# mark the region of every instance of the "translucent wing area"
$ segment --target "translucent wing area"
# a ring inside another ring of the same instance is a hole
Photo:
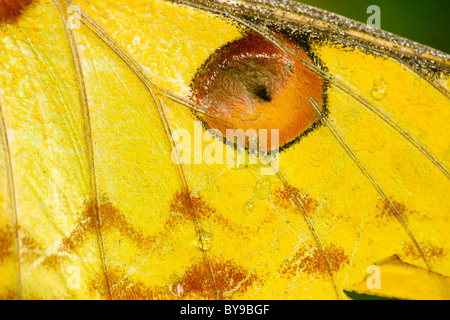
[[[68,283],[71,273],[79,274],[89,270],[90,274],[103,274],[98,235],[94,231],[83,247],[78,246],[65,250],[70,245],[64,241],[87,225],[95,226],[95,218],[88,204],[92,200],[92,196],[84,112],[81,103],[79,83],[66,30],[58,10],[54,3],[42,2],[31,8],[16,24],[1,25],[1,76],[2,134],[4,141],[2,148],[2,161],[4,165],[2,184],[8,186],[2,193],[2,197],[8,204],[2,216],[8,223],[2,230],[2,241],[13,245],[8,259],[2,262],[2,276],[8,279],[1,286],[2,295],[10,297],[40,298],[65,297],[69,292]],[[78,291],[74,289],[72,297],[79,297]],[[79,285],[85,285],[84,278]],[[14,249],[16,242],[20,246]]]

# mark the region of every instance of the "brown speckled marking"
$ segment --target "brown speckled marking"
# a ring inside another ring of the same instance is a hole
[[[144,236],[141,232],[137,230],[131,225],[120,211],[114,204],[110,202],[106,196],[102,195],[99,200],[98,212],[100,213],[101,221],[101,225],[102,231],[111,230],[118,230],[122,235],[127,237],[132,240],[134,244],[141,248],[148,248],[152,246],[156,239],[156,237],[150,237]]]
[[[217,210],[204,200],[201,195],[193,196],[190,192],[181,190],[176,192],[173,196],[170,206],[170,210],[174,213],[179,214],[177,217],[183,221],[192,221],[193,217],[192,218],[193,211],[196,215],[196,218],[200,221],[208,220],[210,219],[215,221],[225,229],[229,230],[229,231],[245,237],[251,229],[247,226],[239,226],[223,216]],[[167,221],[168,227],[172,227],[172,225],[178,218],[173,217]],[[260,227],[258,225],[257,230],[259,231]]]
[[[111,294],[113,299],[167,299],[180,298],[225,299],[232,297],[234,292],[245,292],[257,277],[232,261],[224,261],[218,258],[212,258],[210,262],[211,272],[203,260],[194,261],[183,274],[178,277],[178,281],[166,287],[157,287],[151,288],[136,280],[132,279],[116,267],[109,265],[108,276],[111,286]],[[152,237],[146,237],[132,227],[121,213],[119,209],[112,204],[106,196],[101,196],[97,208],[92,200],[86,202],[76,225],[70,234],[61,240],[57,253],[48,256],[43,260],[42,265],[48,268],[59,268],[60,263],[67,258],[67,253],[73,252],[86,241],[89,235],[96,234],[96,223],[95,208],[100,212],[102,233],[108,230],[118,230],[138,246],[147,248],[156,244],[156,239],[162,245],[163,239],[168,231],[175,226],[176,221],[183,222],[189,221],[189,213],[193,210],[186,210],[188,195],[178,192],[171,204],[171,210],[181,213],[181,215],[174,215],[167,220],[163,231]],[[41,257],[45,254],[45,249],[30,236],[21,231],[21,254],[24,261],[32,262]],[[205,202],[201,197],[192,197],[191,203],[198,215],[204,218],[216,217],[216,210]],[[4,256],[10,253],[10,248],[13,243],[14,237],[13,230],[0,230],[0,253]],[[98,279],[92,281],[90,291],[97,292],[104,292],[104,275],[98,275]],[[182,288],[182,293],[178,296],[174,296],[171,288]],[[219,216],[218,221],[224,225],[230,225],[229,221]],[[214,285],[213,285],[210,272],[214,275]]]
[[[174,195],[170,205],[170,210],[181,214],[183,220],[187,220],[191,221],[195,218],[191,215],[194,213],[198,216],[199,219],[207,219],[211,218],[213,214],[215,214],[216,210],[210,206],[207,202],[203,200],[201,196],[194,196],[188,191],[180,190],[182,191],[177,191]]]
[[[445,250],[441,247],[439,247],[430,243],[421,243],[421,245],[422,251],[424,255],[429,261],[438,260],[442,259],[446,254]],[[422,258],[418,253],[416,248],[410,243],[403,245],[404,254],[408,257],[413,258],[411,259],[421,260]]]
[[[134,228],[115,205],[109,201],[108,197],[102,194],[96,207],[94,201],[90,200],[85,202],[83,211],[75,227],[68,237],[63,238],[58,248],[58,253],[47,257],[43,263],[50,265],[57,263],[61,259],[65,259],[63,253],[72,252],[84,243],[88,235],[96,234],[96,218],[95,213],[97,209],[101,218],[101,228],[102,232],[113,230],[117,230],[125,237],[129,239],[140,248],[150,248],[152,247],[161,248],[169,233],[174,227],[177,217],[172,217],[167,220],[163,231],[153,236],[146,236]]]
[[[285,209],[289,209],[297,211],[297,207],[294,201],[293,202],[293,197],[297,197],[301,202],[303,206],[303,210],[309,217],[317,210],[318,206],[318,201],[310,197],[307,193],[300,190],[288,184],[286,184],[281,188],[277,190],[273,193],[274,199],[275,204]]]
[[[7,290],[1,295],[0,296],[0,300],[12,300],[16,298],[17,298],[17,293],[14,291],[9,289],[5,289]]]
[[[117,266],[111,267],[108,271],[108,275],[111,285],[111,294],[113,299],[122,300],[142,300],[165,299],[216,299],[216,295],[209,271],[202,259],[198,261],[194,261],[186,270],[182,275],[177,277],[180,280],[161,286],[150,287],[126,274],[129,271]],[[245,292],[252,284],[256,279],[256,275],[251,275],[245,270],[232,261],[225,261],[212,259],[211,266],[219,299],[230,299],[235,292]],[[102,275],[98,275],[96,279],[91,283],[91,288],[95,293],[102,286],[104,279]]]
[[[21,258],[25,262],[31,262],[37,258],[41,256],[44,250],[40,244],[35,241],[32,237],[25,232],[26,231],[21,230],[20,234],[19,243],[21,248],[20,252]],[[8,226],[0,230],[0,262],[9,257],[16,254],[15,247],[15,241],[16,233],[14,227]]]
[[[44,252],[44,248],[31,236],[24,231],[20,229],[20,245],[21,249],[20,252],[21,256],[24,260],[24,262],[28,262],[31,263],[36,259],[40,257]]]
[[[313,276],[328,276],[328,267],[325,260],[318,249],[314,249],[310,254],[305,248],[299,248],[296,252],[291,260],[286,265],[280,273],[290,276],[296,276],[299,272],[303,272]],[[323,246],[323,252],[328,261],[331,272],[334,273],[338,271],[342,267],[349,264],[350,260],[343,249],[333,244]]]
[[[395,213],[390,205],[390,201],[388,200],[379,200],[377,207],[378,208],[377,215],[378,218],[386,218],[390,220],[392,219],[392,220],[396,219],[396,213]],[[391,201],[392,204],[400,215],[402,218],[407,219],[410,214],[414,212],[407,209],[405,205],[402,203],[398,202],[394,200],[395,201]]]
[[[96,225],[95,208],[99,211],[102,222],[101,228],[103,232],[110,230],[119,230],[123,236],[127,237],[135,244],[143,248],[148,248],[155,244],[156,239],[162,245],[167,232],[173,228],[177,222],[188,222],[190,210],[186,210],[188,195],[178,192],[174,197],[170,209],[183,214],[173,216],[166,221],[164,231],[153,237],[146,237],[133,228],[117,208],[110,202],[106,196],[101,196],[97,208],[92,200],[87,201],[76,225],[72,232],[61,240],[57,253],[46,257],[41,265],[51,268],[56,268],[67,257],[66,253],[73,252],[84,243],[89,235],[96,234]],[[174,297],[169,288],[158,287],[150,288],[136,280],[130,278],[117,268],[111,266],[108,270],[108,275],[111,286],[111,294],[113,299],[169,299]],[[219,297],[227,299],[227,293],[231,296],[233,292],[246,290],[256,276],[251,276],[241,267],[231,261],[224,261],[213,259],[210,263]],[[183,287],[183,296],[190,297],[197,297],[205,299],[215,299],[216,295],[209,271],[204,261],[195,261],[180,278],[178,283],[171,285]],[[22,233],[21,243],[24,249],[22,253],[30,262],[42,256],[45,250],[31,237]],[[208,205],[200,196],[192,198],[192,204],[196,213],[205,218],[211,218],[215,212],[214,208]],[[104,280],[103,275],[99,275],[98,280],[92,282],[92,291],[103,292]],[[14,235],[11,231],[0,238],[2,249],[9,247],[10,242]],[[222,219],[224,224],[229,223]]]
[[[212,258],[210,264],[219,299],[226,299],[231,298],[234,292],[245,292],[257,278],[255,275],[251,275],[244,268],[229,260],[224,261],[220,259],[216,259]],[[185,272],[180,280],[174,285],[182,288],[186,298],[215,299],[216,297],[214,287],[208,269],[203,261],[194,262]]]
[[[7,226],[0,230],[0,262],[1,262],[7,258],[15,254],[14,248],[15,242],[15,233],[12,227],[11,226]]]
[[[159,287],[151,288],[147,286],[143,283],[134,279],[132,279],[127,275],[127,271],[116,268],[112,271],[111,267],[108,271],[108,277],[111,284],[111,298],[115,300],[143,300],[166,299],[168,298],[168,293],[163,288]],[[100,276],[99,279],[103,279]],[[100,280],[100,286],[102,281]]]
[[[49,266],[55,266],[68,256],[65,253],[73,252],[84,243],[88,236],[96,233],[96,218],[95,213],[97,209],[101,218],[101,229],[103,233],[112,230],[117,230],[125,237],[130,240],[140,248],[160,248],[164,245],[164,241],[174,230],[179,224],[190,222],[189,218],[193,211],[189,209],[188,195],[180,191],[175,194],[170,207],[173,212],[181,213],[180,215],[174,214],[169,217],[165,222],[163,231],[151,236],[146,236],[134,228],[116,206],[110,201],[106,195],[101,195],[96,207],[93,200],[86,201],[81,214],[76,225],[70,234],[62,239],[57,253],[47,256],[43,264]],[[211,218],[216,211],[200,197],[192,197],[192,205],[195,211],[194,212],[202,217]],[[29,254],[33,254],[35,258],[42,255],[42,249],[33,239],[26,237],[22,241]],[[219,217],[225,225],[227,222]]]

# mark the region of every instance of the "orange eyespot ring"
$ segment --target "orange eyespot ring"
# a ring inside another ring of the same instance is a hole
[[[311,97],[325,110],[325,81],[318,75],[304,66],[304,61],[315,63],[309,53],[299,44],[289,37],[281,34],[276,35],[276,39],[296,55],[283,51],[263,36],[255,32],[248,32],[244,37],[228,44],[217,50],[198,71],[191,84],[192,93],[191,98],[194,102],[209,110],[203,118],[207,125],[214,129],[218,129],[224,138],[228,129],[241,129],[246,132],[253,128],[252,133],[246,134],[248,141],[239,141],[248,148],[252,135],[258,135],[261,129],[267,129],[266,139],[259,139],[259,149],[266,151],[274,151],[290,144],[313,128],[319,121],[319,116],[309,102]],[[272,144],[271,133],[274,129],[278,129],[278,143]]]
[[[33,0],[0,0],[0,23],[11,23],[15,22],[18,17],[22,14],[24,10],[32,4]]]

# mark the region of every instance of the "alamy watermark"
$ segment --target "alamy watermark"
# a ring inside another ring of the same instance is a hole
[[[279,168],[279,129],[259,129],[258,131],[254,129],[226,129],[226,133],[225,142],[221,132],[217,129],[209,129],[203,133],[203,125],[202,121],[194,121],[193,136],[188,129],[179,129],[173,131],[172,136],[175,145],[172,150],[171,156],[172,160],[175,164],[224,164],[236,166],[249,164],[252,165],[261,165],[261,175],[273,175],[277,173]]]
[[[381,289],[381,272],[380,267],[375,265],[372,265],[367,268],[367,274],[371,275],[367,277],[366,284],[368,289]]]
[[[366,24],[373,27],[377,28],[381,28],[381,10],[379,6],[375,5],[371,5],[367,8],[366,12],[367,14],[371,14],[367,20]]]
[[[81,272],[79,267],[74,265],[69,265],[71,266],[68,266],[66,272],[70,275],[67,279],[66,284],[69,290],[77,290],[81,289]]]
[[[67,18],[66,25],[67,29],[72,30],[80,30],[81,13],[80,9],[77,6],[73,5],[69,5],[66,12],[67,14]]]

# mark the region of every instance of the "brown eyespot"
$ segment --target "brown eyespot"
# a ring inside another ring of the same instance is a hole
[[[248,32],[244,37],[228,44],[217,50],[198,71],[191,84],[192,93],[191,98],[194,102],[207,110],[207,114],[202,118],[211,128],[218,129],[225,138],[227,129],[240,129],[250,133],[245,135],[249,140],[239,142],[248,147],[251,138],[259,140],[261,150],[273,151],[288,145],[307,132],[319,121],[319,116],[309,102],[311,97],[324,109],[325,105],[325,86],[323,79],[317,74],[305,67],[305,62],[314,63],[314,59],[300,44],[290,37],[280,34],[276,36],[277,40],[290,50],[282,50],[272,42],[256,32]],[[272,146],[270,132],[274,129],[278,129],[279,144]],[[258,139],[259,129],[267,129],[267,134],[264,138]]]
[[[22,14],[24,10],[32,4],[33,0],[0,0],[0,24],[3,23],[12,23],[16,21],[18,17]]]

